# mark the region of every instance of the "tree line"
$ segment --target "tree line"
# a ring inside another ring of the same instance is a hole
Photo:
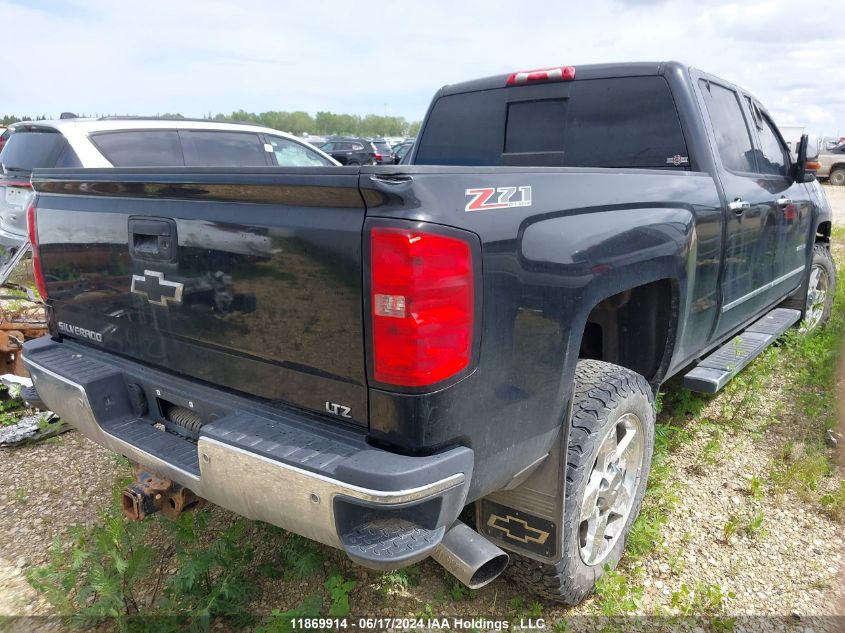
[[[229,114],[219,113],[214,115],[207,113],[203,118],[214,120],[232,120],[253,123],[299,135],[315,135],[319,136],[340,135],[371,137],[392,136],[390,137],[415,136],[419,132],[420,121],[409,122],[404,117],[396,116],[340,114],[329,112],[318,112],[313,116],[309,113],[302,111],[289,112],[285,111],[270,111],[257,113],[238,110]],[[43,120],[49,118],[44,115],[33,117],[5,115],[0,118],[0,125],[5,125],[24,120]],[[185,117],[178,113],[167,113],[156,116],[176,119]]]

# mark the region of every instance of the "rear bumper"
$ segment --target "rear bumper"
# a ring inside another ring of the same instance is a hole
[[[406,457],[368,446],[364,432],[289,408],[272,407],[161,372],[70,341],[57,342],[45,337],[28,342],[24,348],[24,361],[42,401],[89,439],[185,486],[199,496],[246,517],[267,522],[345,551],[352,559],[371,568],[388,569],[410,564],[430,555],[464,505],[473,467],[472,451],[462,446],[428,457]],[[153,425],[160,420],[159,398],[196,410],[204,421],[196,442],[158,429]]]

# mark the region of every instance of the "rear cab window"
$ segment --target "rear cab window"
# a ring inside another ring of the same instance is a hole
[[[441,96],[434,105],[420,139],[414,163],[478,166],[502,165],[690,169],[688,153],[679,117],[668,83],[661,75],[596,79],[501,88]]]

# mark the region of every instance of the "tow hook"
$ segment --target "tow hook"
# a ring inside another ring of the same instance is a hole
[[[195,495],[192,491],[169,479],[164,478],[137,465],[136,470],[136,481],[124,489],[121,496],[121,503],[124,516],[130,520],[139,521],[154,513],[159,512],[168,519],[174,520],[184,512],[198,508],[205,501]]]

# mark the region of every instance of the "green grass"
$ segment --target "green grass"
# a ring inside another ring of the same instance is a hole
[[[259,624],[251,603],[258,594],[262,578],[270,577],[299,582],[307,577],[324,576],[322,546],[268,525],[239,519],[220,525],[207,510],[183,514],[177,521],[160,520],[157,515],[140,522],[125,521],[120,510],[119,494],[126,482],[117,484],[112,505],[92,526],[75,525],[65,540],[57,539],[50,551],[48,564],[29,569],[28,581],[47,598],[69,625],[97,628],[111,624],[119,630],[152,632],[206,630],[220,623],[227,631],[258,627],[268,631],[286,631],[291,615],[324,615],[342,617],[350,612],[350,594],[356,582],[335,571],[327,576],[321,593],[289,611],[277,610]]]

